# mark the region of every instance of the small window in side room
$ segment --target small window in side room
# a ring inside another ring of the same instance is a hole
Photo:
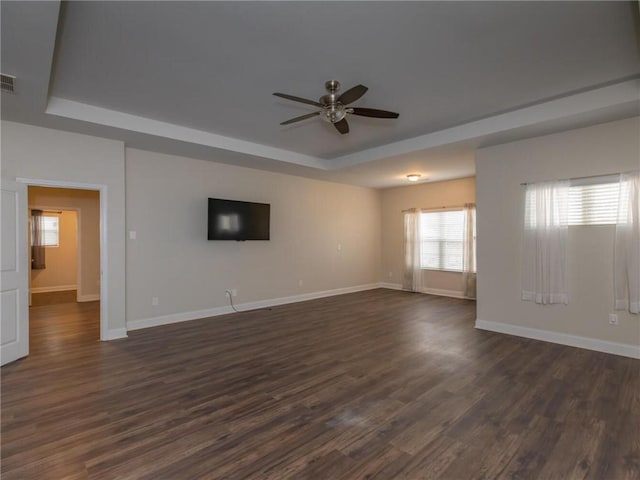
[[[53,247],[59,247],[59,218],[56,216],[43,216],[42,231],[42,241],[40,246]],[[32,239],[35,237],[32,235]]]

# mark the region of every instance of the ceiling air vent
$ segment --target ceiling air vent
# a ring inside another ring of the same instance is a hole
[[[14,76],[9,75],[5,74],[0,74],[1,91],[10,92],[10,93],[14,93],[15,89],[15,83],[16,77]]]

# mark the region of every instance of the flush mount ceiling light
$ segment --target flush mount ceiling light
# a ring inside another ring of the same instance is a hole
[[[412,182],[416,182],[421,178],[421,174],[410,174],[406,177],[408,181]]]

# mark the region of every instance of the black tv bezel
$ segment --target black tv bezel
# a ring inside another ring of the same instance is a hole
[[[270,232],[271,228],[270,222],[271,204],[269,203],[254,202],[248,201],[213,197],[209,197],[207,205],[207,237],[208,241],[236,241],[240,242],[249,241],[270,241]],[[230,237],[226,238],[216,237],[212,237],[211,218],[211,208],[212,202],[217,202],[215,201],[228,202],[234,204],[246,206],[250,206],[254,205],[262,208],[266,207],[266,214],[265,216],[263,211],[263,218],[266,216],[267,223],[266,237],[254,237],[245,235],[237,237]]]

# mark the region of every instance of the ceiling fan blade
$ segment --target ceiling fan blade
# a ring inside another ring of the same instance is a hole
[[[286,99],[294,101],[311,105],[323,108],[323,105],[318,102],[286,94],[280,93],[273,93],[274,96],[277,96]]]
[[[368,117],[379,118],[390,118],[394,119],[399,117],[399,113],[384,110],[365,108],[351,107],[352,114],[357,115]]]
[[[317,111],[311,113],[293,118],[290,119],[279,124],[282,125],[287,125],[307,119],[316,116],[320,114],[322,112]]]
[[[347,105],[357,100],[363,96],[367,91],[369,87],[359,84],[346,91],[339,96],[338,101],[344,105]]]
[[[338,131],[342,134],[347,134],[349,131],[349,126],[346,120],[347,119],[343,119],[333,124]]]

